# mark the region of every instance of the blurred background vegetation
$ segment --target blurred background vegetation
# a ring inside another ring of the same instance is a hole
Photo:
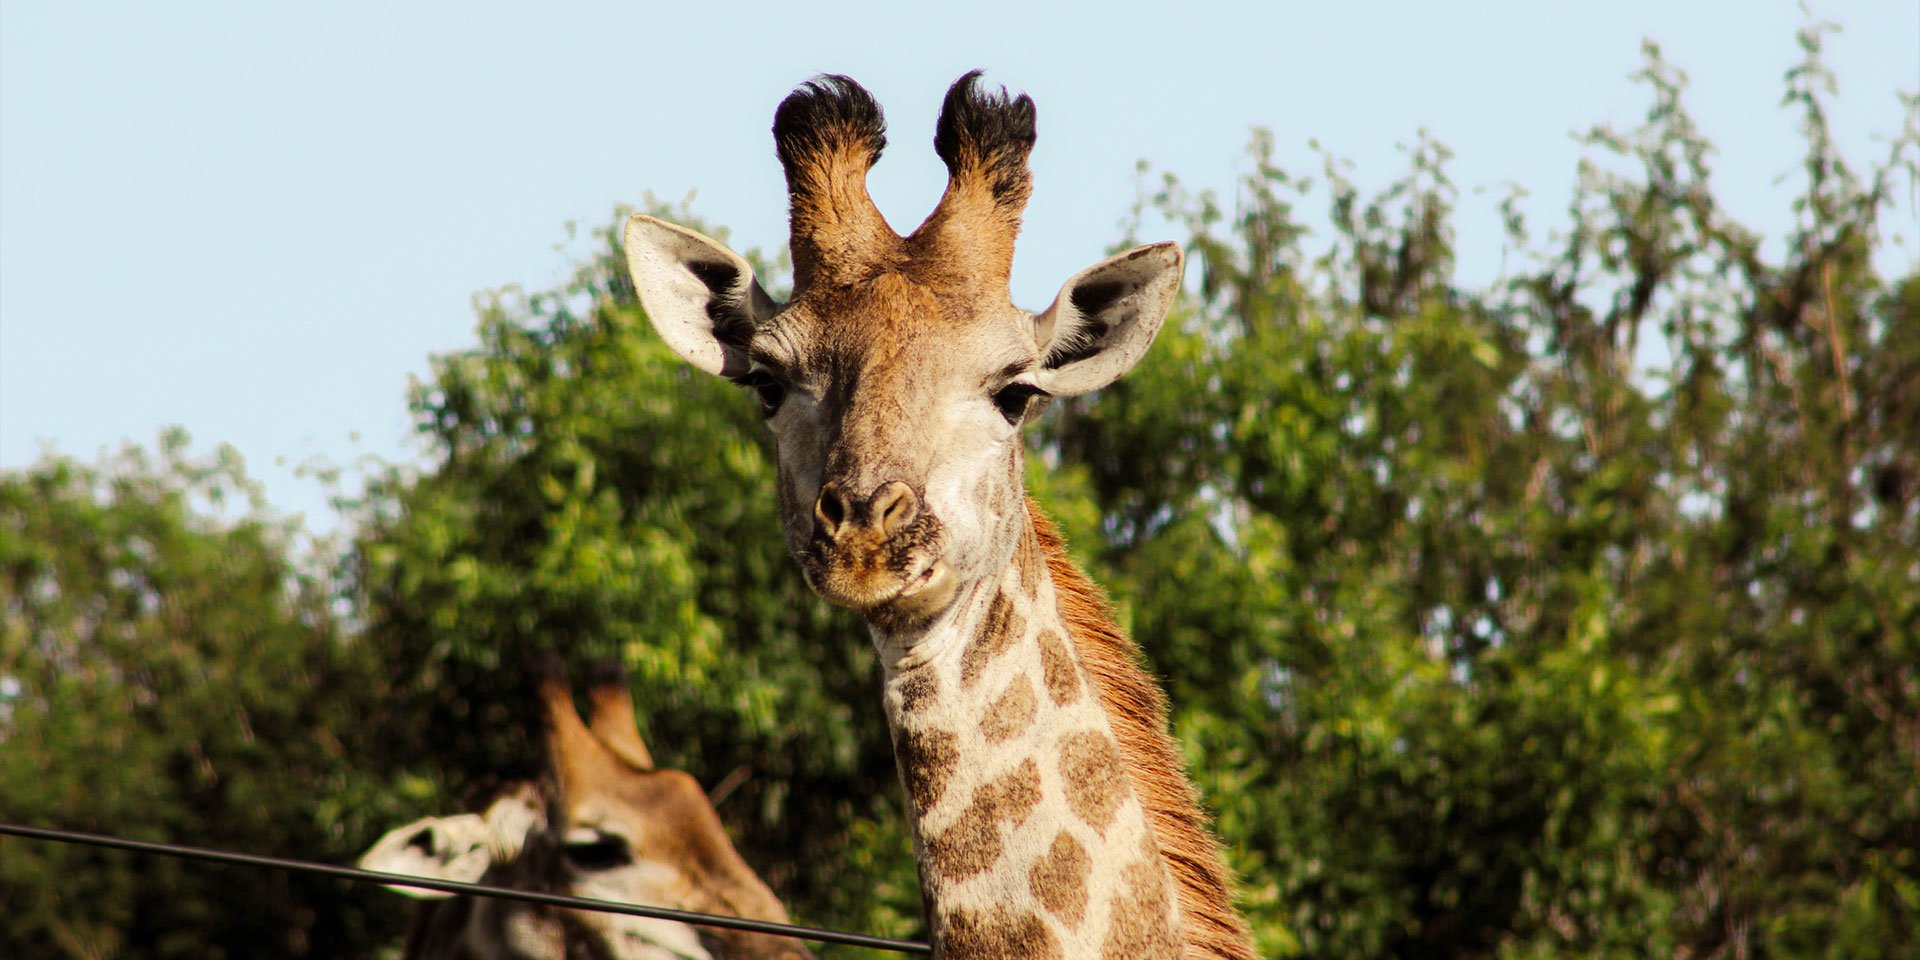
[[[1831,83],[1812,29],[1784,100],[1805,119],[1795,230],[1759,237],[1715,205],[1706,145],[1682,106],[1683,77],[1648,48],[1644,124],[1591,131],[1568,229],[1534,235],[1510,195],[1505,277],[1475,290],[1454,281],[1446,149],[1423,137],[1399,183],[1363,196],[1334,157],[1310,175],[1279,169],[1261,132],[1235,198],[1191,194],[1170,174],[1146,190],[1134,222],[1178,225],[1195,257],[1190,292],[1138,372],[1095,397],[1057,406],[1031,434],[1032,481],[1171,688],[1177,732],[1244,883],[1244,907],[1270,956],[1913,957],[1920,929],[1920,271],[1889,278],[1881,217],[1910,210],[1920,162],[1920,101],[1882,157],[1837,156],[1822,111]],[[610,231],[560,289],[484,296],[475,347],[439,357],[408,398],[428,455],[377,476],[338,542],[317,544],[262,502],[232,454],[196,455],[182,432],[93,465],[58,456],[0,476],[0,819],[345,863],[406,817],[451,810],[537,763],[519,660],[531,648],[624,658],[654,754],[709,783],[740,783],[719,805],[743,850],[806,923],[918,937],[919,898],[865,630],[808,594],[777,537],[769,442],[747,399],[673,358],[638,312]],[[323,957],[373,954],[396,945],[407,911],[397,896],[331,881],[0,839],[0,955],[12,957]]]

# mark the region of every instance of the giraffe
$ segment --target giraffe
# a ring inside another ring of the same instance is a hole
[[[974,70],[948,89],[933,142],[950,175],[943,197],[918,229],[903,237],[893,231],[869,198],[865,177],[886,143],[883,113],[870,93],[843,75],[806,81],[777,108],[772,131],[789,188],[793,297],[782,305],[766,294],[746,260],[713,239],[645,214],[626,223],[623,248],[640,303],[663,340],[692,365],[753,389],[776,443],[783,535],[812,590],[864,616],[883,672],[883,703],[904,788],[935,956],[950,958],[1253,958],[1246,926],[1233,907],[1233,883],[1168,730],[1166,699],[1095,587],[1068,557],[1059,534],[1025,494],[1021,430],[1052,397],[1082,395],[1120,378],[1147,350],[1179,290],[1183,257],[1176,243],[1147,245],[1101,261],[1069,278],[1050,307],[1034,315],[1011,305],[1009,279],[1014,242],[1032,183],[1027,161],[1036,137],[1032,99],[983,89]]]
[[[545,664],[539,684],[551,777],[541,782],[516,782],[498,791],[483,813],[427,818],[390,831],[361,857],[361,867],[392,873],[466,881],[781,922],[789,920],[784,907],[735,851],[702,787],[684,772],[657,768],[637,729],[624,671],[615,663],[597,663],[589,674],[590,721],[582,723],[560,669]],[[411,960],[557,960],[584,957],[632,960],[811,960],[812,954],[796,940],[692,926],[670,921],[572,910],[394,886],[395,891],[424,900],[404,953]]]

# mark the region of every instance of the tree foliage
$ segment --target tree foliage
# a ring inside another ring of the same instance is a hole
[[[1248,884],[1247,899],[1269,950],[1322,956],[1461,955],[1904,956],[1914,948],[1920,885],[1920,275],[1886,282],[1874,272],[1881,214],[1914,177],[1915,116],[1883,165],[1856,175],[1827,136],[1817,32],[1807,33],[1807,61],[1788,75],[1787,104],[1805,117],[1804,191],[1779,260],[1713,201],[1707,147],[1680,102],[1684,79],[1650,47],[1642,75],[1654,101],[1642,126],[1592,131],[1569,230],[1536,243],[1508,207],[1515,274],[1480,292],[1455,283],[1444,149],[1420,142],[1408,176],[1376,197],[1360,196],[1337,161],[1325,166],[1332,232],[1317,257],[1296,208],[1307,183],[1275,167],[1263,136],[1231,214],[1168,177],[1151,207],[1189,227],[1201,263],[1200,296],[1132,377],[1051,421],[1044,442],[1087,472],[1106,521],[1097,548],[1152,660],[1173,682],[1177,721]]]
[[[233,452],[196,460],[182,432],[164,437],[157,458],[133,448],[97,467],[54,456],[29,470],[0,475],[0,821],[65,827],[145,839],[344,862],[407,810],[408,785],[374,780],[360,766],[377,738],[364,722],[382,697],[363,647],[346,640],[325,578],[294,562],[293,525],[264,513]],[[394,934],[402,912],[375,896],[351,894],[337,881],[0,837],[0,955],[15,957],[341,957]],[[416,802],[431,794],[424,782],[411,791]]]

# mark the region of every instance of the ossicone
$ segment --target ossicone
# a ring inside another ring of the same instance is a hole
[[[825,74],[802,83],[776,109],[773,128],[776,150],[787,178],[790,208],[790,240],[796,294],[812,285],[822,276],[837,276],[843,280],[859,276],[871,264],[889,258],[900,241],[874,205],[866,187],[866,175],[886,145],[884,114],[872,95],[849,77]]]
[[[980,176],[997,202],[1023,205],[1032,187],[1026,162],[1036,141],[1036,109],[1029,95],[1012,96],[1002,87],[996,93],[979,83],[983,72],[977,69],[964,74],[948,89],[936,127],[934,146],[953,178]]]
[[[931,262],[953,264],[956,275],[966,282],[1004,288],[1010,274],[1014,244],[1033,185],[1028,160],[1036,141],[1036,109],[1030,96],[1009,94],[1004,88],[989,88],[981,83],[979,69],[964,74],[948,89],[936,127],[934,147],[950,172],[946,190],[935,209],[908,240],[915,253]]]
[[[773,127],[777,155],[790,178],[795,173],[795,165],[818,162],[822,154],[833,152],[862,157],[867,168],[876,162],[886,145],[884,114],[878,103],[864,87],[845,75],[829,74],[817,76],[799,85],[776,109]]]

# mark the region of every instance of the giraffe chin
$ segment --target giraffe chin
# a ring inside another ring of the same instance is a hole
[[[814,591],[829,602],[860,614],[874,624],[894,629],[929,619],[947,607],[955,596],[958,582],[950,566],[936,558],[905,578],[888,572],[854,569],[837,564],[823,564],[824,569],[806,569],[806,579]]]
[[[944,561],[936,560],[902,587],[891,599],[862,612],[870,622],[890,630],[895,630],[930,620],[950,605],[957,592],[958,578]]]

